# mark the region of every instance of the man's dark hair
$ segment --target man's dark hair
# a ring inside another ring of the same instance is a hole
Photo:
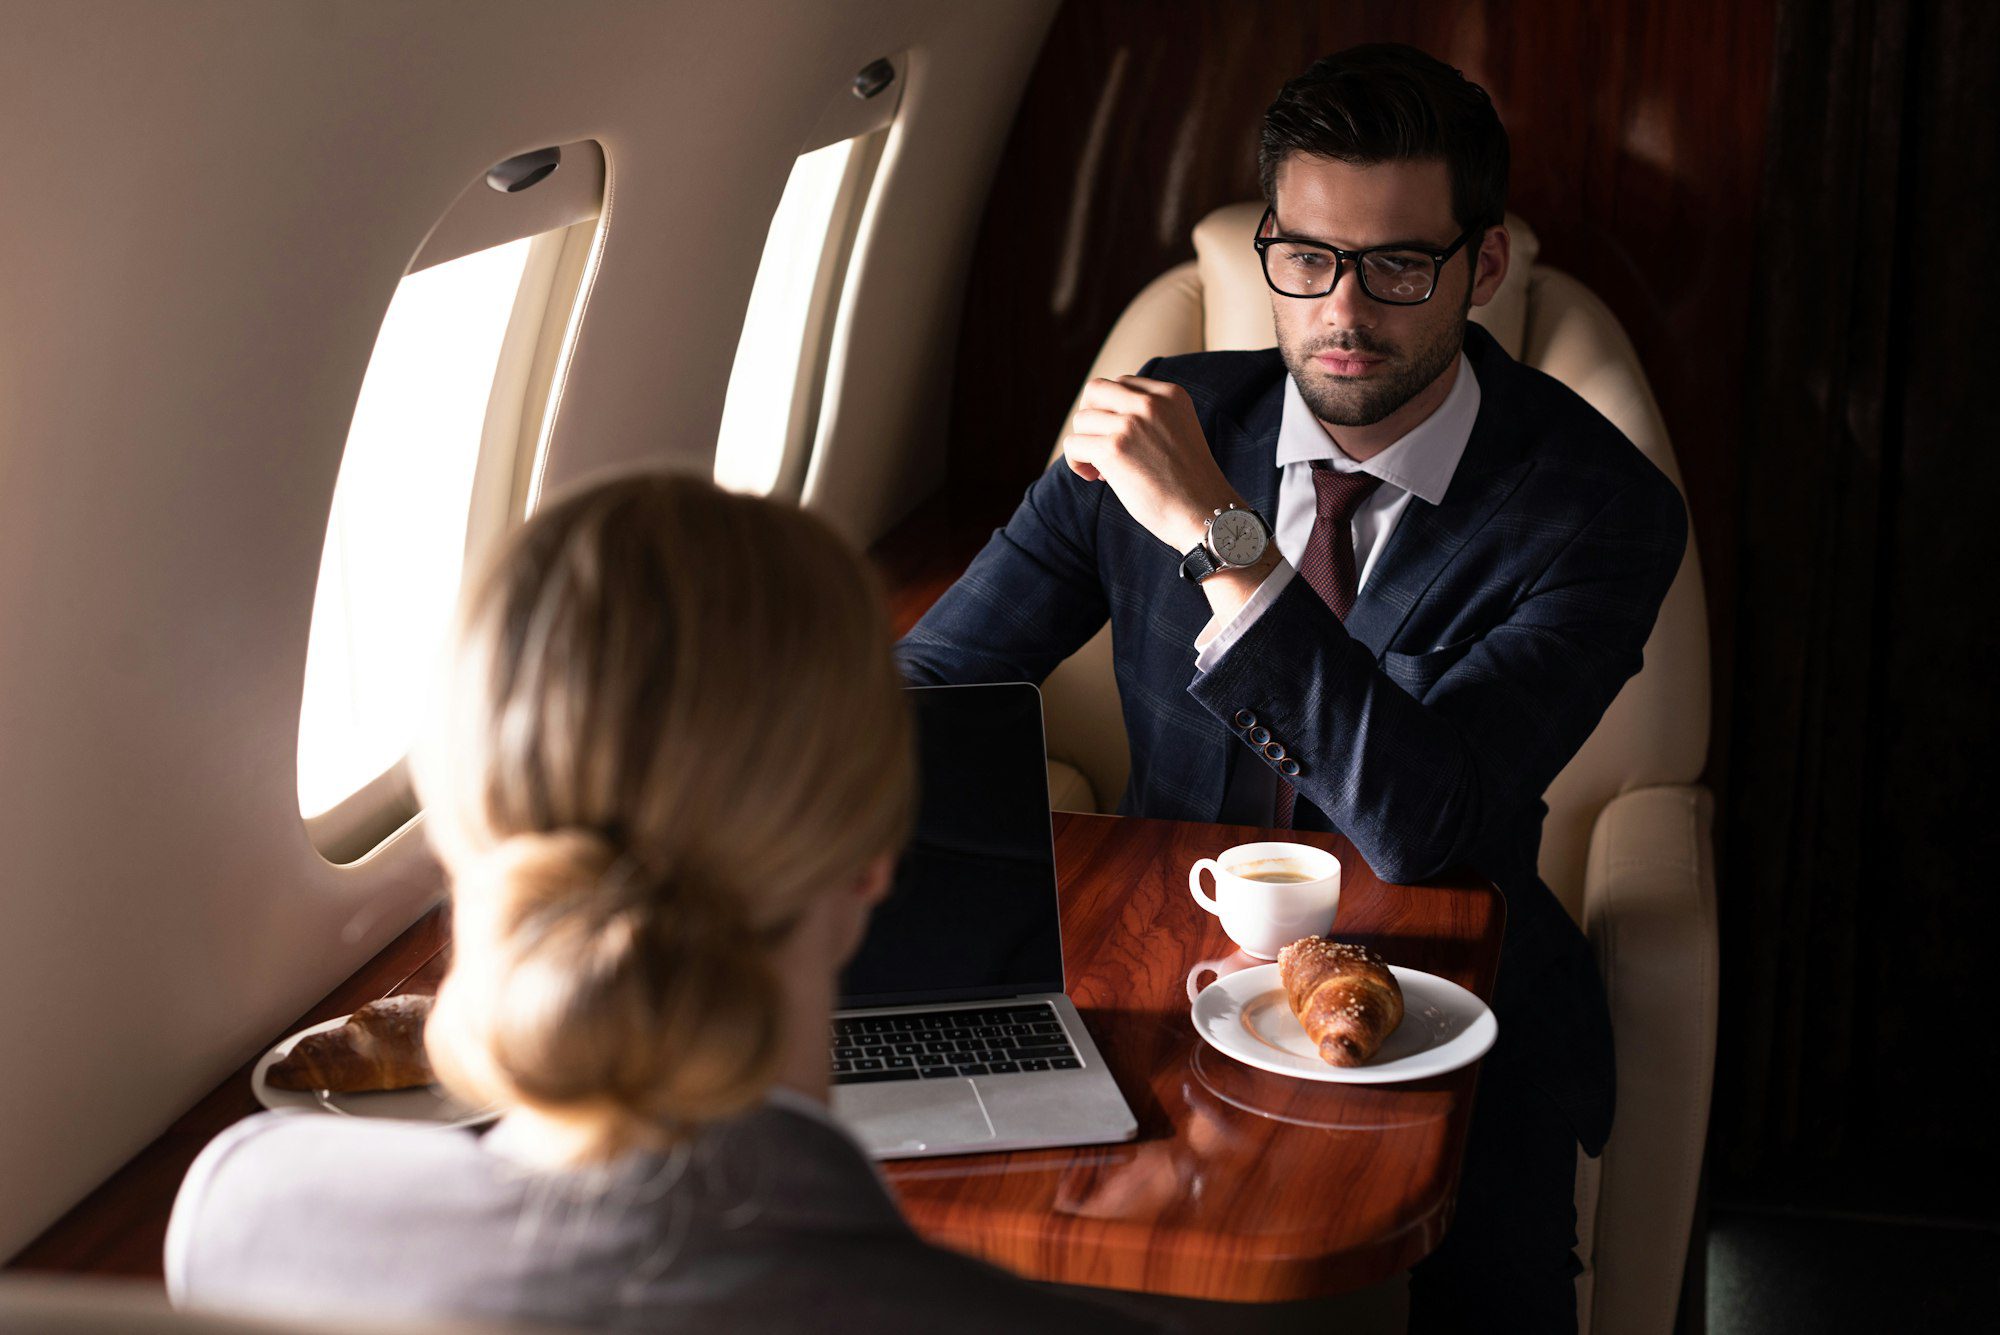
[[[1303,152],[1359,165],[1411,159],[1443,160],[1448,169],[1455,222],[1461,228],[1497,226],[1503,221],[1509,170],[1509,141],[1486,91],[1452,67],[1412,47],[1398,43],[1355,46],[1322,58],[1284,86],[1264,118],[1259,151],[1259,178],[1267,202],[1275,205],[1275,181],[1278,164],[1289,154]]]

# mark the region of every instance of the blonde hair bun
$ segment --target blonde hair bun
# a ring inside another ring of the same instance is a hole
[[[909,713],[891,654],[888,616],[869,567],[826,523],[792,506],[724,492],[701,478],[642,474],[587,488],[540,512],[515,534],[465,600],[442,722],[415,757],[431,838],[454,878],[455,954],[426,1038],[439,1076],[460,1096],[599,1124],[598,1154],[661,1136],[672,1139],[754,1104],[776,1073],[785,1004],[772,953],[815,899],[849,883],[908,836],[914,786]],[[732,553],[726,566],[687,560],[687,551]]]
[[[720,886],[657,879],[597,834],[578,830],[512,836],[460,875],[455,936],[457,956],[433,1013],[426,1040],[442,1079],[468,1096],[561,1117],[585,1116],[603,1124],[607,1140],[620,1146],[660,1138],[745,1110],[762,1095],[778,1053],[782,1002],[765,947]]]
[[[608,841],[594,832],[578,830],[512,834],[459,873],[462,882],[479,881],[498,893],[481,901],[517,919],[545,905],[572,899],[580,888],[600,884],[614,868],[620,855]]]

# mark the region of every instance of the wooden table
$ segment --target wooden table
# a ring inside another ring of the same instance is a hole
[[[1247,1067],[1210,1048],[1193,1032],[1186,990],[1190,971],[1203,961],[1233,956],[1223,970],[1262,963],[1234,951],[1216,919],[1194,904],[1185,882],[1190,864],[1236,844],[1278,837],[1317,844],[1342,858],[1343,886],[1336,936],[1369,944],[1391,962],[1438,974],[1490,1001],[1504,922],[1503,900],[1490,882],[1466,876],[1417,887],[1385,886],[1340,835],[1057,813],[1055,827],[1068,989],[1139,1121],[1139,1139],[1126,1145],[901,1161],[883,1165],[912,1223],[929,1239],[1036,1279],[1210,1299],[1268,1301],[1347,1292],[1386,1279],[1435,1248],[1449,1222],[1477,1067],[1410,1084],[1365,1086],[1301,1081]]]
[[[1392,962],[1442,975],[1490,1000],[1503,929],[1503,902],[1489,882],[1466,876],[1419,887],[1384,886],[1341,836],[1056,813],[1055,828],[1069,990],[1139,1121],[1139,1139],[1131,1144],[895,1162],[883,1167],[913,1224],[929,1239],[1037,1279],[1202,1298],[1269,1301],[1351,1291],[1394,1275],[1436,1246],[1448,1224],[1477,1068],[1404,1085],[1364,1086],[1297,1081],[1242,1066],[1195,1037],[1185,989],[1191,968],[1234,953],[1215,919],[1195,906],[1185,886],[1188,865],[1233,844],[1280,836],[1317,844],[1341,856],[1345,872],[1337,936],[1370,944]],[[256,1110],[245,1066],[15,1259],[11,1268],[160,1278],[163,1238],[173,1196],[192,1159],[214,1134]],[[434,989],[448,960],[448,931],[437,912],[425,917],[299,1022],[299,1026],[343,1013],[376,996]]]

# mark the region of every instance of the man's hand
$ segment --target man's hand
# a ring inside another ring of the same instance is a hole
[[[1185,390],[1177,384],[1134,376],[1089,380],[1062,444],[1067,465],[1082,479],[1107,483],[1130,515],[1146,530],[1176,552],[1185,552],[1203,539],[1207,517],[1232,500],[1243,503],[1217,466]]]

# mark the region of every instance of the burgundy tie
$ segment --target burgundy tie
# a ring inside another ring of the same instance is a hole
[[[1357,597],[1358,579],[1351,525],[1354,514],[1381,480],[1364,472],[1338,472],[1322,459],[1311,463],[1316,495],[1316,517],[1297,570],[1338,618],[1344,621]],[[1289,782],[1279,777],[1275,824],[1282,828],[1292,828],[1296,793]]]

